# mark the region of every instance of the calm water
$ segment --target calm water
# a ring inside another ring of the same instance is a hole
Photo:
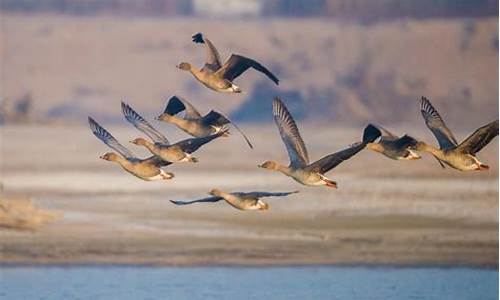
[[[269,267],[263,268],[241,267],[183,267],[179,268],[104,266],[84,267],[76,266],[72,267],[2,267],[0,275],[0,299],[7,299],[136,299],[323,299],[457,299],[498,299],[498,270],[488,269],[440,268],[328,267]]]

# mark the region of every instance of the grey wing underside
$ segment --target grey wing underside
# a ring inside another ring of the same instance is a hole
[[[307,165],[309,161],[307,150],[298,130],[295,122],[283,102],[277,97],[273,100],[273,115],[281,136],[289,155],[290,161],[290,165],[294,167],[302,167]]]
[[[423,97],[421,99],[421,112],[427,126],[435,136],[442,150],[446,150],[455,148],[458,144],[458,143],[452,133],[446,125],[440,115],[427,98]]]
[[[133,158],[134,156],[130,151],[121,144],[106,130],[101,126],[92,118],[88,116],[89,125],[94,135],[108,146],[116,151],[121,155],[126,158]]]
[[[184,119],[192,120],[196,120],[202,117],[201,116],[200,114],[192,104],[183,98],[176,96],[172,96],[169,100],[167,105],[164,111],[164,113],[171,115],[175,115],[183,111],[185,111]]]
[[[164,167],[169,165],[173,163],[171,162],[166,161],[155,155],[152,156],[144,159],[143,160],[143,161],[154,164],[155,166],[160,167]]]
[[[219,137],[225,132],[227,131],[227,129],[211,135],[204,137],[198,137],[186,139],[176,143],[182,150],[183,151],[190,154],[194,152],[200,148],[202,146]]]
[[[464,153],[470,154],[474,155],[484,148],[487,144],[499,134],[499,122],[500,121],[496,120],[486,125],[485,125],[478,129],[463,141],[457,148],[459,150]]]
[[[180,205],[187,205],[195,203],[197,203],[212,202],[210,203],[221,201],[219,200],[223,200],[223,198],[218,196],[211,196],[213,197],[209,197],[196,200],[188,201],[180,201],[170,200],[173,204]]]
[[[264,74],[269,78],[276,84],[279,85],[279,79],[265,67],[258,62],[254,60],[240,55],[232,54],[231,56],[217,73],[223,78],[232,81],[246,71],[247,69],[252,68]]]
[[[193,40],[193,42],[197,43],[201,43],[206,45],[207,53],[206,62],[203,68],[204,71],[208,71],[215,72],[221,68],[221,65],[220,56],[217,50],[210,40],[205,38],[204,37],[201,33],[198,33],[192,36]]]
[[[253,149],[253,146],[248,138],[244,133],[238,126],[223,115],[213,110],[211,110],[208,114],[202,117],[201,121],[203,125],[208,126],[216,126],[221,127],[227,124],[232,124],[237,131],[241,134],[251,149]]]
[[[337,166],[341,163],[347,160],[365,148],[366,144],[361,142],[357,142],[359,143],[354,144],[350,147],[346,149],[340,151],[333,154],[328,155],[315,162],[311,163],[306,169],[323,174],[329,171]]]
[[[293,191],[291,192],[255,192],[241,193],[243,197],[244,196],[253,197],[257,198],[266,197],[282,197],[287,196],[291,194],[298,193],[298,191]]]
[[[126,120],[139,130],[148,136],[153,142],[168,145],[169,143],[168,139],[162,134],[151,126],[147,121],[128,105],[123,102],[121,105],[123,114]]]

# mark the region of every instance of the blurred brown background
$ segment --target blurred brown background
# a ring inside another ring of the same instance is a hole
[[[39,120],[61,120],[81,123],[89,115],[119,119],[118,103],[123,99],[139,109],[154,114],[161,110],[167,98],[174,94],[183,95],[203,109],[215,107],[231,115],[236,120],[255,121],[272,120],[267,113],[272,95],[281,95],[288,100],[298,117],[315,118],[342,123],[362,124],[369,120],[386,123],[405,122],[420,122],[417,101],[421,95],[427,96],[451,119],[459,118],[462,128],[481,125],[483,118],[492,119],[498,114],[498,1],[349,1],[345,0],[287,1],[238,1],[234,0],[202,1],[149,0],[145,1],[4,1],[2,19],[4,37],[3,58],[3,105],[8,114],[29,110],[30,117]],[[191,42],[190,36],[200,30],[216,44],[224,60],[233,52],[256,58],[269,67],[282,81],[277,88],[260,74],[249,72],[236,80],[248,94],[235,96],[212,93],[174,66],[185,59],[201,67],[205,57],[204,48]],[[470,112],[467,118],[462,118],[464,111]]]
[[[271,97],[281,95],[297,119],[312,161],[359,140],[364,124],[376,122],[399,134],[407,133],[434,144],[435,140],[421,118],[418,101],[423,94],[431,99],[459,141],[482,125],[498,117],[498,1],[360,0],[269,1],[209,0],[80,1],[68,0],[3,0],[2,4],[1,89],[1,180],[5,200],[29,199],[27,211],[37,216],[35,233],[0,229],[1,250],[0,263],[49,263],[272,264],[346,263],[498,265],[498,138],[479,154],[480,159],[491,166],[490,172],[460,172],[449,168],[442,170],[431,156],[412,162],[392,161],[376,153],[365,150],[327,175],[339,182],[339,190],[303,187],[282,175],[259,169],[255,165],[271,158],[286,163],[286,151],[272,122]],[[148,153],[126,142],[140,134],[121,118],[120,101],[126,101],[174,141],[188,137],[173,126],[151,120],[163,110],[166,100],[174,94],[186,97],[203,113],[213,108],[228,114],[249,136],[256,148],[251,151],[237,134],[212,142],[198,151],[199,164],[175,164],[166,168],[177,176],[169,182],[143,182],[122,171],[119,166],[97,159],[109,149],[93,136],[87,125],[87,115],[91,115],[141,158]],[[281,79],[279,87],[256,71],[249,71],[235,81],[247,94],[227,95],[210,91],[175,66],[183,60],[202,67],[206,49],[191,42],[191,35],[202,31],[218,48],[224,60],[233,52],[255,58],[271,69]],[[176,207],[167,200],[202,198],[214,186],[229,191],[275,190],[300,190],[300,194],[269,201],[271,209],[264,213],[242,213],[222,203]],[[39,216],[50,216],[51,225],[37,227],[47,220]],[[34,205],[49,210],[40,212]]]

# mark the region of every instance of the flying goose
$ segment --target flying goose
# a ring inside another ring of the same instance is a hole
[[[118,163],[124,170],[137,177],[146,181],[161,180],[167,180],[173,178],[175,174],[166,172],[160,168],[172,164],[162,160],[158,156],[153,156],[143,159],[136,158],[130,151],[121,144],[106,130],[90,117],[88,117],[89,126],[95,136],[111,148],[113,149],[118,153],[110,152],[106,153],[99,158]]]
[[[422,142],[417,143],[416,150],[429,152],[439,161],[442,167],[446,164],[451,167],[462,171],[477,170],[488,170],[489,166],[482,163],[474,156],[493,139],[498,135],[499,131],[498,119],[478,129],[463,141],[459,144],[451,132],[448,128],[438,112],[427,98],[421,97],[421,112],[427,126],[435,136],[439,144],[440,149]]]
[[[384,155],[389,158],[396,160],[414,160],[419,159],[422,157],[415,152],[414,148],[418,142],[417,140],[410,136],[405,134],[403,137],[399,137],[380,126],[371,124],[376,127],[381,131],[381,138],[377,143],[373,142],[366,145],[367,148],[373,151],[378,152]]]
[[[268,204],[260,200],[259,198],[266,197],[281,197],[286,196],[293,193],[298,193],[298,191],[288,192],[240,192],[228,193],[217,189],[213,189],[208,193],[213,196],[205,198],[191,201],[179,201],[169,200],[173,203],[177,205],[187,205],[200,202],[217,202],[221,200],[225,200],[229,204],[235,208],[241,210],[266,210],[270,207]]]
[[[176,67],[182,70],[188,71],[199,81],[212,90],[220,92],[233,93],[241,93],[241,89],[233,83],[233,80],[250,68],[252,68],[265,74],[274,82],[278,85],[279,81],[277,77],[261,64],[254,60],[240,55],[232,54],[228,60],[222,66],[220,59],[219,53],[212,43],[200,33],[198,33],[192,36],[193,42],[198,43],[205,44],[207,51],[207,58],[204,67],[201,69],[194,68],[190,63],[182,62]]]
[[[290,160],[289,166],[287,167],[273,161],[267,161],[260,165],[259,167],[280,172],[292,178],[303,185],[312,186],[320,186],[325,185],[333,188],[337,188],[337,183],[330,179],[323,175],[341,163],[355,155],[365,147],[367,143],[372,142],[380,136],[380,131],[370,124],[365,128],[362,142],[355,143],[348,148],[333,154],[328,155],[313,163],[309,163],[307,150],[298,130],[295,122],[284,104],[280,99],[276,97],[273,102],[273,115],[282,139],[287,149]]]
[[[236,124],[232,123],[228,118],[216,111],[212,110],[203,117],[201,115],[193,105],[185,99],[177,96],[174,96],[170,98],[164,111],[160,116],[156,117],[157,120],[172,123],[182,130],[191,135],[197,137],[205,137],[217,133],[225,128],[224,125],[231,124],[239,131],[251,149],[253,147],[249,140]],[[184,117],[175,116],[183,111],[185,110]]]
[[[122,111],[127,121],[148,136],[153,142],[150,142],[143,138],[137,138],[131,141],[131,143],[147,148],[151,153],[166,161],[173,162],[198,162],[197,158],[193,157],[191,154],[205,144],[225,134],[226,134],[227,129],[222,130],[214,134],[205,137],[185,139],[174,144],[170,144],[167,138],[157,130],[154,128],[141,116],[128,105],[122,102]]]

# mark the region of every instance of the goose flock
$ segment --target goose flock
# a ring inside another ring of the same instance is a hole
[[[395,160],[414,160],[422,158],[418,152],[427,152],[434,156],[442,167],[448,166],[461,171],[488,170],[489,166],[480,161],[475,155],[499,134],[498,119],[478,129],[459,144],[429,99],[422,97],[420,103],[421,112],[426,125],[436,138],[439,144],[438,148],[405,134],[401,138],[378,125],[368,124],[364,129],[361,140],[340,151],[327,155],[311,163],[308,156],[307,149],[294,119],[283,101],[278,96],[272,100],[272,112],[282,140],[288,153],[290,164],[286,166],[278,162],[268,160],[257,166],[266,169],[279,172],[306,186],[324,186],[337,189],[337,182],[325,175],[329,171],[366,148]],[[169,100],[164,111],[155,120],[170,123],[193,137],[172,143],[129,105],[122,101],[121,108],[125,119],[148,138],[139,137],[129,142],[138,146],[144,147],[153,155],[146,158],[138,158],[92,118],[88,118],[90,128],[94,135],[114,151],[106,153],[99,158],[117,163],[127,172],[145,181],[168,180],[174,179],[174,174],[161,169],[173,163],[188,162],[197,163],[198,159],[192,155],[200,148],[216,139],[229,136],[229,125],[233,126],[241,135],[249,147],[254,148],[249,139],[239,127],[222,114],[213,110],[202,116],[190,102],[178,96],[173,96]],[[252,68],[264,74],[278,86],[279,80],[274,74],[256,60],[235,54],[222,64],[217,50],[211,41],[202,34],[197,32],[192,38],[194,43],[205,44],[207,53],[205,65],[200,69],[194,68],[190,63],[182,62],[176,68],[190,72],[197,80],[210,89],[222,93],[243,93],[233,81],[248,69]],[[259,198],[266,197],[282,197],[299,192],[267,192],[263,191],[247,192],[227,192],[216,189],[209,191],[210,197],[188,201],[170,201],[177,205],[187,205],[195,203],[224,201],[238,210],[267,210],[270,206]]]

